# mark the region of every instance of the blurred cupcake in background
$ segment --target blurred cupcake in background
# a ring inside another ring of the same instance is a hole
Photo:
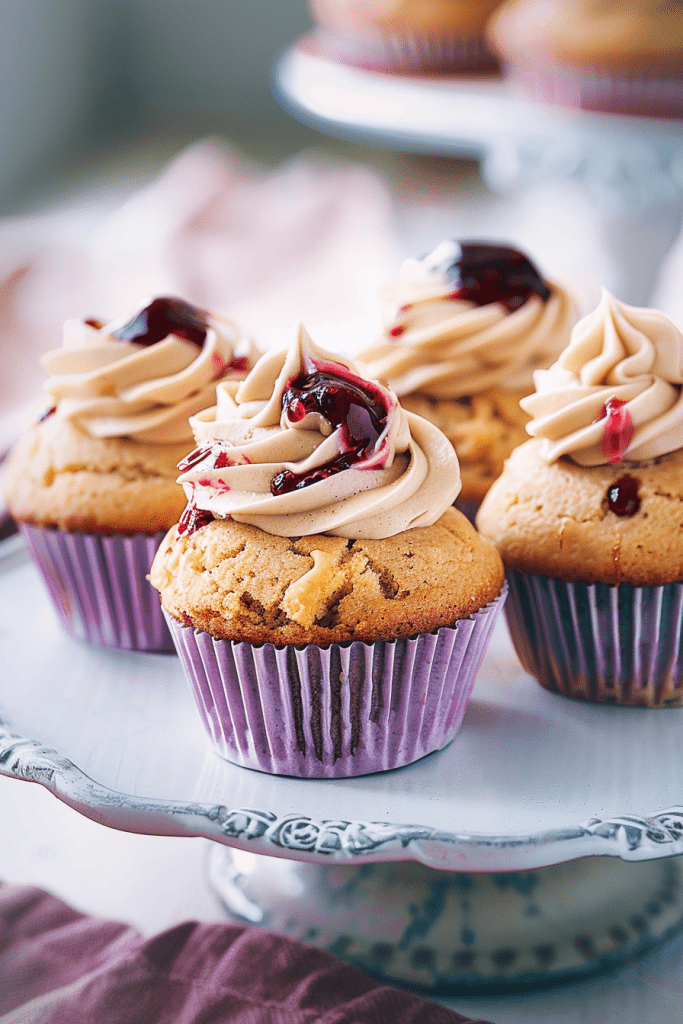
[[[570,344],[553,367],[535,374],[537,391],[521,403],[532,418],[526,429],[534,437],[512,453],[499,480],[490,488],[477,517],[478,530],[496,545],[505,564],[510,587],[507,615],[514,646],[523,665],[544,687],[564,695],[602,703],[656,707],[683,705],[683,334],[662,312],[626,306],[604,291],[599,307],[575,326]]]
[[[64,327],[64,347],[47,353],[40,362],[48,374],[46,407],[10,453],[4,481],[7,503],[43,576],[62,625],[74,636],[108,646],[150,650],[172,650],[171,640],[161,614],[158,599],[145,577],[164,532],[176,521],[185,504],[182,488],[176,483],[178,462],[192,448],[193,440],[187,417],[214,403],[217,382],[244,377],[257,358],[256,349],[230,319],[200,310],[177,298],[157,297],[127,318],[107,324],[96,320],[69,320]]]
[[[484,38],[484,28],[488,18],[501,0],[310,0],[311,15],[318,26],[318,37],[324,53],[338,60],[371,70],[404,73],[427,72],[478,72],[496,70],[496,61]]]
[[[598,0],[505,0],[494,13],[488,25],[487,39],[502,61],[508,79],[533,99],[590,110],[637,115],[683,117],[683,5],[679,2],[664,3],[657,0],[627,0],[621,3],[605,3]]]
[[[489,242],[461,242],[448,240],[422,259],[404,261],[398,281],[387,292],[387,318],[382,338],[357,356],[366,373],[389,384],[405,408],[432,421],[444,432],[454,446],[460,462],[462,489],[457,505],[471,518],[513,448],[526,440],[525,425],[529,418],[518,402],[533,390],[533,369],[550,366],[567,343],[577,314],[574,302],[563,288],[545,280],[525,254],[506,245]]]
[[[220,384],[216,407],[192,418],[198,448],[180,465],[189,507],[160,546],[149,577],[158,589],[203,723],[216,751],[234,763],[272,773],[306,777],[346,777],[399,767],[445,746],[458,731],[489,637],[505,596],[503,567],[497,552],[452,505],[460,486],[457,458],[450,443],[434,425],[402,409],[392,391],[360,375],[354,362],[316,347],[301,326],[289,350],[266,353],[241,385]]]

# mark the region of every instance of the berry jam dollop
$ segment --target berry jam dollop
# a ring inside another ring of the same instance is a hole
[[[601,441],[601,452],[611,465],[622,461],[633,436],[633,427],[632,418],[625,402],[614,397],[609,399],[603,406],[598,421],[606,419],[603,435]]]
[[[305,487],[374,457],[373,467],[381,463],[378,457],[383,446],[378,442],[386,430],[390,408],[387,394],[371,382],[358,378],[336,363],[333,369],[321,367],[308,374],[303,373],[289,381],[282,397],[282,409],[290,423],[301,422],[310,412],[322,416],[334,431],[340,428],[339,441],[340,454],[325,464],[300,474],[285,469],[271,480],[270,491],[275,496]]]
[[[620,517],[630,517],[636,514],[640,508],[641,502],[638,492],[639,484],[638,480],[629,474],[624,474],[608,487],[606,498],[608,509]]]
[[[163,340],[171,334],[191,342],[201,348],[205,340],[208,327],[205,313],[181,299],[169,297],[158,297],[141,310],[125,325],[112,333],[112,337],[120,340],[133,342],[146,346],[150,346]]]
[[[497,301],[511,313],[519,308],[533,295],[538,295],[544,303],[550,298],[551,290],[527,256],[516,248],[489,243],[471,242],[453,242],[443,247],[443,258],[439,258],[441,246],[432,254],[434,258],[426,257],[423,261],[429,269],[438,271],[444,275],[448,283],[454,286],[449,298],[469,301],[480,307]]]
[[[177,531],[178,535],[188,534],[188,536],[212,522],[214,518],[212,514],[205,510],[199,509],[191,503],[188,503],[185,508],[178,522]]]

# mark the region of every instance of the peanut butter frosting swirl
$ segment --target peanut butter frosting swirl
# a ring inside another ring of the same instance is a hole
[[[204,312],[179,299],[155,298],[130,318],[104,324],[97,321],[68,320],[64,327],[64,347],[45,354],[40,363],[50,377],[44,386],[54,401],[56,415],[69,420],[95,438],[124,437],[138,441],[163,444],[192,443],[192,433],[188,420],[191,415],[215,403],[215,391],[218,381],[244,377],[259,355],[251,340],[244,338],[233,321],[215,313]]]
[[[645,461],[680,449],[683,445],[683,335],[667,316],[657,310],[627,306],[604,290],[598,308],[575,325],[569,345],[552,367],[535,372],[536,393],[522,400],[521,405],[532,417],[526,429],[533,436],[543,438],[542,457],[550,464],[565,454],[582,466],[604,465],[616,461]],[[610,410],[616,406],[629,429],[617,458],[609,458],[605,453],[605,438],[610,426]]]
[[[290,349],[270,352],[262,357],[243,383],[222,383],[217,390],[217,406],[192,417],[191,422],[199,448],[180,464],[180,479],[192,507],[255,526],[272,535],[293,537],[322,533],[356,539],[381,539],[411,528],[432,525],[454,501],[461,488],[458,460],[450,443],[434,425],[402,409],[393,392],[361,376],[353,362],[316,347],[301,324]]]
[[[399,397],[417,393],[432,399],[458,399],[483,393],[494,388],[531,392],[533,386],[532,371],[540,365],[549,366],[567,343],[576,315],[574,304],[564,289],[546,282],[549,294],[546,300],[534,293],[511,312],[500,300],[479,304],[458,298],[443,269],[445,249],[458,243],[445,242],[423,260],[408,260],[403,264],[399,281],[387,292],[388,317],[381,340],[357,357],[367,375],[387,383]]]

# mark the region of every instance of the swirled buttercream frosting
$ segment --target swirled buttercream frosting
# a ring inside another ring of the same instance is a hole
[[[193,441],[188,417],[215,403],[215,387],[222,380],[244,377],[259,356],[251,341],[242,337],[234,322],[217,314],[205,312],[177,298],[156,297],[131,317],[106,324],[95,320],[68,320],[64,327],[64,347],[45,354],[40,364],[50,376],[44,387],[52,397],[55,414],[70,421],[95,438],[125,437],[142,442],[169,444]]]
[[[530,435],[544,439],[540,454],[549,463],[565,455],[580,465],[591,466],[627,461],[645,461],[683,448],[683,335],[670,319],[657,310],[627,306],[604,290],[598,307],[575,326],[568,346],[553,367],[535,372],[536,393],[525,398],[521,404],[532,417],[526,428]]]
[[[392,391],[361,375],[353,362],[317,348],[300,324],[291,348],[265,354],[242,383],[226,382],[217,387],[217,405],[191,418],[198,448],[178,465],[189,505],[179,527],[180,532],[201,526],[207,514],[253,525],[272,535],[293,537],[322,533],[357,539],[382,539],[411,528],[432,525],[454,501],[461,488],[457,456],[445,436],[429,422],[402,409]]]
[[[389,315],[381,340],[358,357],[368,375],[388,383],[399,397],[417,393],[433,399],[458,399],[483,393],[494,388],[529,391],[533,388],[532,371],[540,365],[549,365],[567,343],[576,316],[573,302],[562,289],[545,281],[528,258],[515,248],[489,243],[445,241],[423,259],[404,262],[399,280],[387,293]]]

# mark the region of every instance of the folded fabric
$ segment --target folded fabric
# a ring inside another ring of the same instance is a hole
[[[0,1024],[198,1024],[480,1024],[412,994],[377,981],[323,951],[258,928],[185,922],[147,941],[130,926],[88,917],[42,890],[33,887],[4,884],[0,886]]]
[[[153,181],[119,205],[104,179],[95,199],[83,197],[77,205],[41,216],[0,221],[0,453],[20,432],[39,399],[43,377],[38,356],[60,345],[63,321],[74,317],[112,319],[138,307],[142,299],[155,294],[177,295],[201,307],[223,312],[237,320],[262,348],[287,344],[296,318],[302,317],[322,345],[335,349],[357,348],[371,340],[376,325],[364,321],[380,314],[377,297],[383,283],[391,277],[398,258],[392,229],[392,201],[381,179],[369,168],[303,154],[270,171],[247,162],[224,144],[206,140],[183,150]]]

